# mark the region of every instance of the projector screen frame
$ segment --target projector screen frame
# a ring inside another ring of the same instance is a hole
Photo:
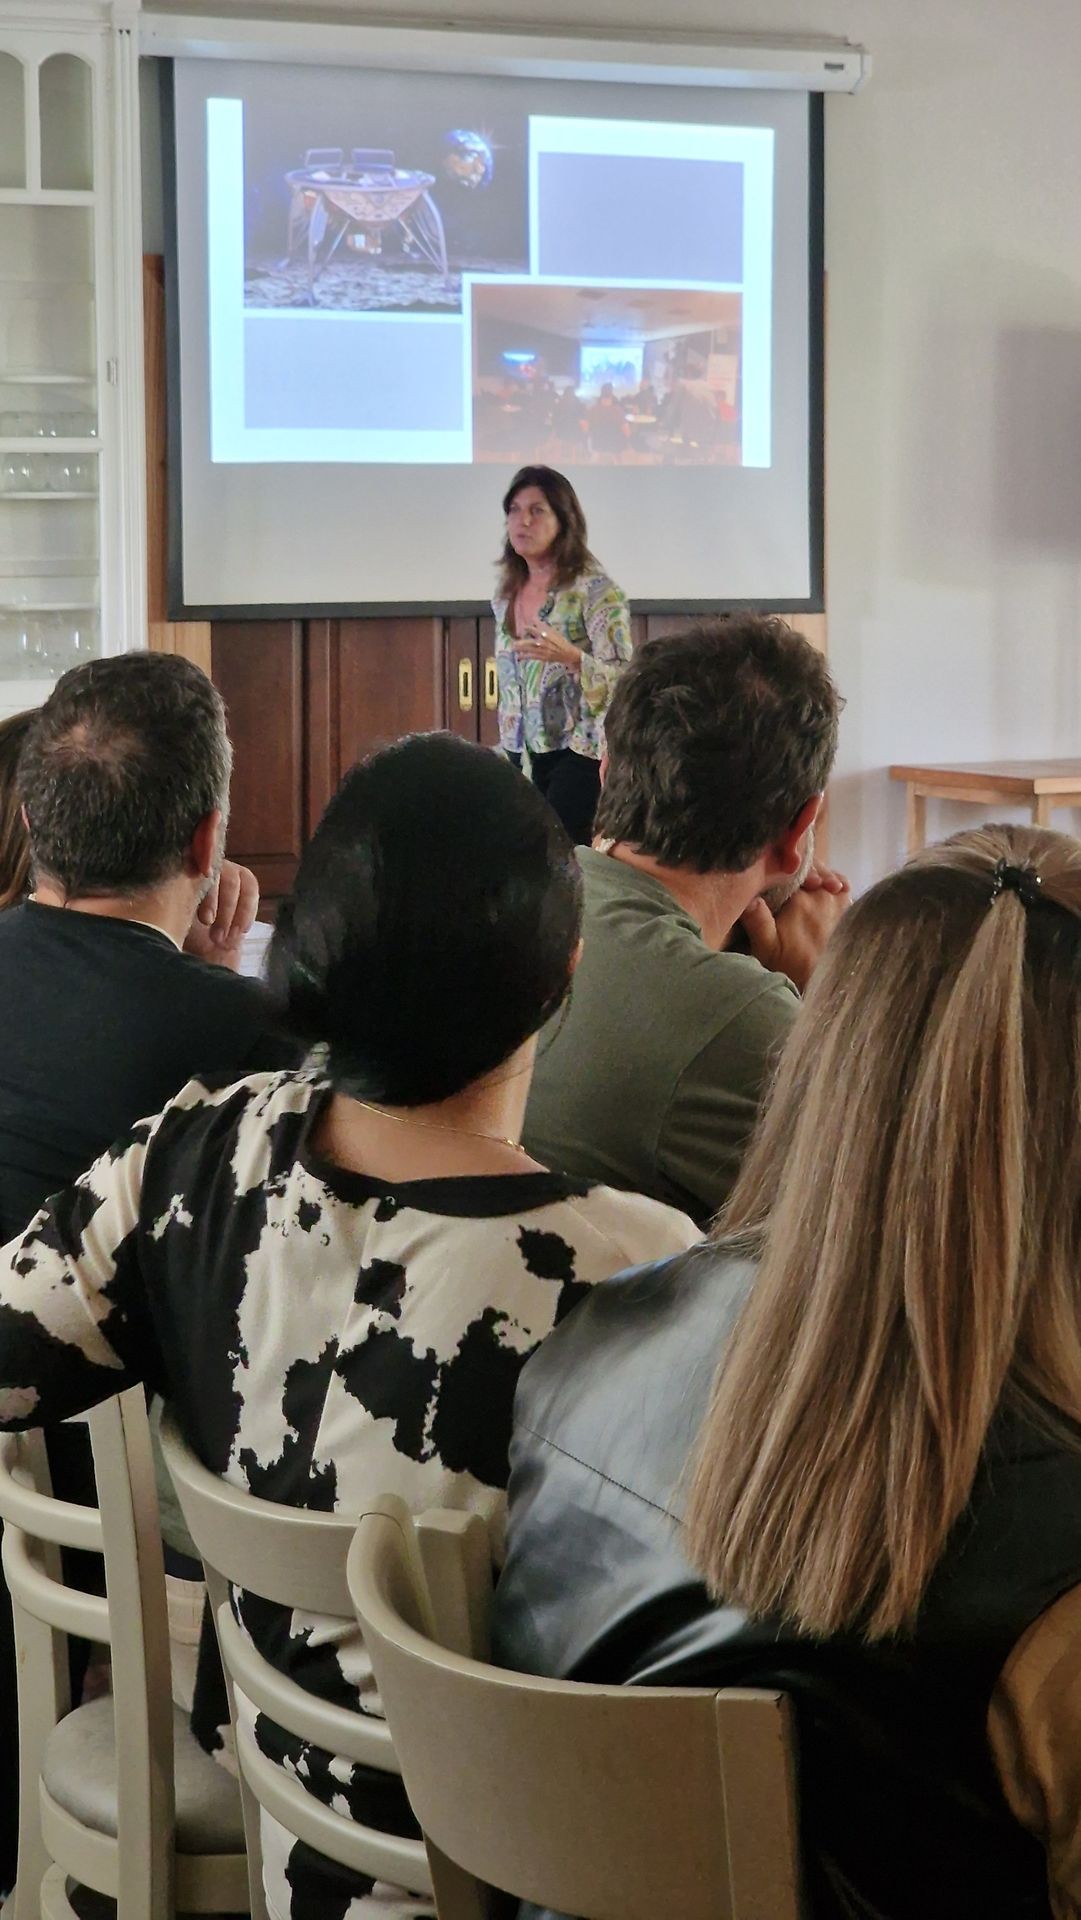
[[[167,609],[170,622],[192,622],[419,617],[480,618],[491,612],[489,599],[215,604],[192,603],[185,599],[183,581],[182,445],[180,392],[181,362],[179,314],[176,125],[173,57],[160,58],[161,121],[164,222],[167,527]],[[810,590],[805,598],[768,600],[769,610],[786,615],[822,614],[825,610],[824,326],[825,320],[824,232],[824,92],[808,90],[808,562]],[[761,598],[635,599],[631,611],[645,615],[709,615],[751,610],[768,604]]]

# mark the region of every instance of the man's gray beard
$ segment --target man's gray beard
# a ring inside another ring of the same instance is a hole
[[[804,850],[798,870],[792,875],[766,890],[761,897],[775,917],[787,902],[801,889],[814,859],[815,839],[815,829],[813,823],[805,835]]]

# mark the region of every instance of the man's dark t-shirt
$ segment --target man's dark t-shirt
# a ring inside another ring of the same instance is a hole
[[[258,984],[180,953],[167,935],[149,926],[29,902],[0,916],[0,1246],[24,1228],[45,1199],[85,1171],[98,1155],[142,1117],[156,1114],[194,1075],[241,1076],[298,1064],[300,1047],[275,1029],[269,1001]]]

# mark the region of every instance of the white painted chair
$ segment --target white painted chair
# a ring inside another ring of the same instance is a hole
[[[362,1516],[348,1562],[349,1584],[413,1808],[425,1835],[440,1920],[487,1920],[494,1910],[490,1887],[585,1920],[798,1920],[800,1911],[793,1730],[790,1705],[783,1695],[758,1691],[613,1687],[553,1681],[494,1668],[449,1649],[432,1627],[432,1609],[412,1518],[401,1501],[387,1497]]]
[[[14,1920],[74,1920],[64,1883],[68,1878],[117,1901],[117,1920],[169,1920],[174,1913],[236,1913],[247,1908],[247,1876],[239,1795],[229,1775],[196,1744],[185,1716],[172,1705],[164,1575],[145,1402],[141,1389],[133,1389],[87,1415],[100,1505],[87,1508],[52,1497],[42,1433],[0,1436],[0,1516],[4,1520],[3,1570],[12,1598],[19,1673],[20,1811],[18,1878],[12,1901]],[[75,1635],[111,1646],[113,1694],[70,1710],[66,1636]],[[60,1547],[103,1554],[108,1599],[64,1585]]]
[[[260,1750],[246,1720],[235,1712],[235,1691],[292,1736],[386,1773],[401,1773],[386,1722],[320,1700],[266,1662],[237,1624],[229,1600],[229,1584],[289,1608],[351,1620],[353,1612],[346,1575],[346,1558],[355,1530],[355,1518],[309,1512],[260,1499],[225,1482],[196,1459],[167,1413],[161,1428],[161,1445],[190,1533],[202,1557],[225,1671],[243,1795],[253,1920],[265,1917],[258,1815],[261,1806],[291,1834],[330,1859],[373,1878],[430,1895],[431,1883],[424,1844],[363,1826],[316,1800],[293,1775]],[[452,1645],[475,1647],[483,1615],[479,1595],[491,1586],[486,1534],[476,1517],[440,1513],[421,1521],[432,1586],[440,1596],[439,1620]]]

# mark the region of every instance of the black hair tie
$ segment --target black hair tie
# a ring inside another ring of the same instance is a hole
[[[994,901],[1006,890],[1013,891],[1027,909],[1043,903],[1041,875],[1029,864],[1019,868],[1002,858],[997,861],[993,870],[990,902]]]

